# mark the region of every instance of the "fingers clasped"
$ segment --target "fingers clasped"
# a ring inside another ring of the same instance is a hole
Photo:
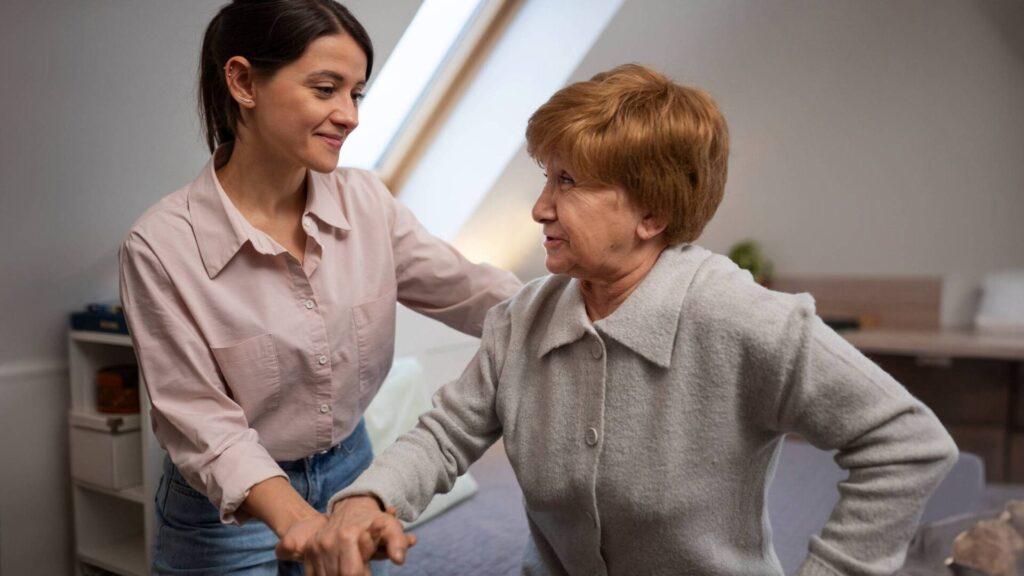
[[[397,564],[404,563],[407,550],[416,544],[416,536],[405,533],[402,523],[396,518],[394,507],[382,512],[374,499],[353,498],[338,503],[325,523],[314,532],[306,534],[299,533],[295,538],[289,539],[292,530],[282,538],[282,542],[278,547],[278,557],[282,559],[301,560],[294,552],[297,540],[303,536],[307,536],[301,550],[301,558],[307,576],[367,576],[371,574],[369,565],[370,559],[388,559]]]

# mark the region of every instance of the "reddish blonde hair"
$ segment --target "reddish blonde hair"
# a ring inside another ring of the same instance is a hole
[[[542,164],[558,157],[574,172],[573,176],[623,188],[635,204],[656,217],[664,218],[667,224],[664,236],[669,245],[696,240],[715,213],[724,193],[729,145],[727,123],[712,98],[701,90],[676,84],[661,74],[643,66],[629,63],[596,75],[588,81],[577,82],[558,91],[530,117],[526,132],[528,154]]]

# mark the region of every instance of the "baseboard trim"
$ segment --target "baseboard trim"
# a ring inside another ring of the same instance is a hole
[[[50,359],[32,359],[4,362],[0,364],[0,385],[7,385],[31,379],[35,380],[49,377],[66,375],[68,368],[67,363],[62,361]]]

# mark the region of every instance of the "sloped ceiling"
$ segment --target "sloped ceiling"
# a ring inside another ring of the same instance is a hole
[[[720,252],[741,238],[760,239],[782,274],[936,274],[952,279],[946,287],[952,303],[946,313],[963,321],[970,290],[982,274],[993,269],[1024,266],[1024,225],[1024,119],[1023,12],[1013,0],[912,0],[898,3],[689,0],[629,0],[619,11],[574,74],[576,80],[625,62],[639,62],[663,71],[680,82],[701,87],[715,96],[729,121],[732,140],[730,177],[724,202],[699,243]],[[544,272],[539,227],[531,222],[528,209],[541,185],[540,173],[520,149],[458,236],[456,245],[482,259],[496,260],[528,279]]]

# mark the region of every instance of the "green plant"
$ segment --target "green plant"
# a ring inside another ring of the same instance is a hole
[[[729,258],[741,268],[750,272],[756,282],[763,285],[767,285],[771,280],[773,268],[771,261],[767,259],[760,245],[757,241],[748,239],[737,243],[730,249]]]

